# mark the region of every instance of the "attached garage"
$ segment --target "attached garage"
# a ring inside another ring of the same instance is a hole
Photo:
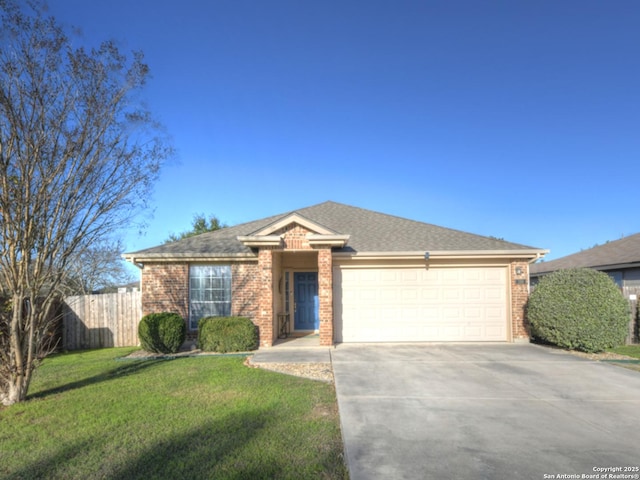
[[[393,268],[352,268],[337,265],[334,269],[334,317],[336,321],[336,340],[340,342],[497,341],[506,341],[510,340],[509,317],[508,267],[504,266]]]

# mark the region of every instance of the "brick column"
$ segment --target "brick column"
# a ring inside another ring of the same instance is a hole
[[[318,251],[318,273],[319,317],[320,325],[319,329],[320,341],[320,345],[325,346],[329,346],[333,345],[333,310],[332,287],[332,257],[331,248],[320,248]]]
[[[261,247],[258,256],[258,265],[259,291],[257,319],[256,323],[259,327],[260,347],[270,347],[273,343],[273,324],[274,320],[273,303],[273,250],[268,247]]]
[[[528,341],[530,336],[528,323],[525,317],[525,307],[528,300],[529,292],[529,263],[526,261],[520,261],[516,260],[511,263],[510,269],[511,287],[511,307],[512,329],[512,341],[517,342],[521,342]]]

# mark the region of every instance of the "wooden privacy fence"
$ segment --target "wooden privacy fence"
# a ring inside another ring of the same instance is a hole
[[[623,287],[622,292],[625,298],[629,299],[631,313],[630,316],[630,320],[626,342],[628,344],[635,344],[640,343],[640,313],[639,309],[640,291],[640,287]]]
[[[79,349],[132,346],[138,345],[137,327],[141,317],[141,295],[139,290],[119,293],[87,295],[65,297],[63,304],[63,347],[70,350]]]

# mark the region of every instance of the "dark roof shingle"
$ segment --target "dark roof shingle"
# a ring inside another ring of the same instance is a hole
[[[550,261],[541,262],[530,266],[530,274],[534,276],[551,272],[562,269],[579,268],[605,268],[640,263],[640,232],[617,240]]]
[[[236,239],[239,236],[250,235],[289,215],[296,213],[335,232],[351,235],[345,247],[334,251],[353,252],[406,252],[429,251],[497,251],[531,249],[535,248],[498,239],[460,231],[338,203],[329,201],[320,204],[203,234],[191,237],[175,242],[127,254],[127,256],[143,256],[147,254],[169,256],[173,254],[179,256],[190,255],[215,255],[250,254],[251,250]]]

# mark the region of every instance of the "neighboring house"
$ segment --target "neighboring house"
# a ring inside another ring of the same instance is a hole
[[[635,289],[640,290],[640,233],[638,233],[573,254],[550,261],[540,262],[530,266],[530,275],[532,284],[537,283],[538,279],[542,276],[560,269],[581,268],[590,268],[607,273],[626,294],[635,293]]]
[[[171,310],[183,316],[192,335],[196,335],[199,318],[212,315],[238,315],[250,317],[259,328],[260,346],[271,346],[277,339],[284,319],[289,318],[288,333],[318,332],[321,346],[339,342],[492,341],[512,342],[529,339],[524,317],[524,306],[528,297],[528,266],[548,251],[331,202],[325,203],[207,233],[148,249],[125,254],[125,258],[142,268],[141,285],[143,314]]]

